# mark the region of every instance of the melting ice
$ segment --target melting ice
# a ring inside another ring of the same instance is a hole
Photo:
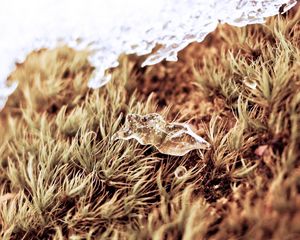
[[[213,32],[218,23],[227,23],[238,26],[255,23],[262,23],[266,17],[278,14],[278,9],[284,5],[283,11],[286,11],[296,4],[297,0],[164,0],[41,0],[11,0],[2,2],[0,8],[0,110],[16,85],[6,86],[6,79],[14,69],[16,62],[22,63],[29,52],[43,48],[53,48],[60,44],[66,44],[75,49],[89,48],[91,54],[89,60],[96,70],[89,82],[89,87],[96,88],[100,87],[109,81],[110,77],[104,73],[109,68],[118,66],[118,58],[121,53],[142,55],[151,53],[156,44],[162,46],[157,52],[150,55],[143,64],[143,66],[157,63],[165,59],[169,61],[176,61],[178,52],[192,42],[196,41],[201,42],[208,33]]]
[[[193,150],[198,149],[202,149],[202,150],[210,148],[210,144],[201,137],[194,133],[190,126],[184,123],[169,123],[164,120],[162,116],[156,113],[152,113],[145,115],[131,114],[127,115],[125,123],[122,129],[121,129],[113,136],[113,140],[120,139],[126,140],[131,139],[136,139],[140,144],[145,145],[151,145],[157,148],[161,153],[176,156],[182,156]]]

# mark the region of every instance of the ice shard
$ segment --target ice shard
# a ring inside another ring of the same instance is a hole
[[[210,144],[205,140],[194,132],[188,124],[184,123],[169,123],[164,120],[162,116],[156,113],[152,113],[145,115],[131,114],[127,115],[125,123],[123,127],[113,136],[113,140],[122,139],[124,140],[135,139],[142,145],[151,145],[155,147],[160,152],[164,154],[176,156],[182,156],[193,150],[199,149],[200,150],[206,150],[210,148]]]

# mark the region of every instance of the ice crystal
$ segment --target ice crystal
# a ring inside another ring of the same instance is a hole
[[[249,77],[245,77],[243,81],[243,82],[245,85],[246,86],[249,88],[254,89],[252,90],[256,89],[257,85],[257,84],[254,80],[250,80],[250,78]]]
[[[32,51],[44,48],[53,48],[60,44],[65,44],[77,50],[87,48],[91,51],[89,62],[96,68],[89,82],[90,88],[98,88],[110,81],[110,76],[104,74],[107,69],[118,66],[118,58],[121,53],[143,55],[151,53],[154,47],[159,45],[160,49],[149,56],[143,64],[143,66],[157,63],[165,59],[169,61],[176,61],[178,52],[192,42],[196,41],[201,42],[209,32],[213,32],[218,23],[227,23],[238,26],[255,23],[262,23],[265,17],[276,15],[281,7],[284,12],[296,4],[296,0],[190,0],[107,0],[28,0],[24,1],[16,0],[2,1],[0,8],[0,91],[7,91],[4,82],[15,67],[15,62],[22,63],[28,54]],[[4,105],[6,98],[1,97],[0,102],[0,107]]]
[[[177,179],[179,179],[184,178],[185,174],[186,176],[187,170],[184,166],[178,166],[175,171],[174,174]]]
[[[176,156],[182,156],[193,150],[198,149],[209,149],[210,145],[209,143],[195,133],[193,131],[189,125],[184,123],[169,123],[164,120],[162,116],[156,113],[152,113],[145,115],[131,114],[127,115],[125,123],[122,129],[117,132],[113,137],[113,140],[120,139],[127,140],[132,139],[136,139],[140,144],[145,145],[151,145],[157,148],[158,151],[164,154]]]

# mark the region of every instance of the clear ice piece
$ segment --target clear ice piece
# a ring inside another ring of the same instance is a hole
[[[187,171],[186,167],[182,166],[178,166],[175,171],[174,174],[177,179],[179,179],[184,178],[184,177],[187,172]]]
[[[159,114],[155,113],[145,115],[131,114],[127,115],[124,126],[113,136],[113,140],[122,139],[124,140],[135,139],[142,145],[151,145],[157,148],[158,151],[164,154],[176,156],[182,156],[193,150],[199,149],[200,150],[206,150],[210,148],[210,144],[201,137],[196,134],[187,123],[169,123],[165,121],[163,117]]]

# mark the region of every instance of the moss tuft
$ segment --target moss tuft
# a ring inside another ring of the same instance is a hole
[[[141,69],[137,67],[141,58],[121,56],[121,66],[113,70],[113,80],[103,88],[96,90],[87,89],[86,84],[92,70],[87,61],[87,51],[75,52],[65,47],[49,51],[45,50],[31,54],[23,65],[19,66],[10,78],[19,80],[20,85],[16,93],[12,95],[0,117],[0,234],[2,239],[215,239],[296,239],[300,237],[300,174],[299,170],[300,144],[300,33],[299,29],[300,15],[299,11],[272,18],[263,26],[254,25],[238,28],[222,25],[202,43],[192,44],[180,53],[179,61],[174,63],[163,63]],[[188,121],[213,146],[202,155],[198,150],[181,157],[163,155],[154,148],[140,145],[135,141],[111,141],[112,136],[123,126],[127,113],[146,114],[155,112],[160,113],[170,121]]]

